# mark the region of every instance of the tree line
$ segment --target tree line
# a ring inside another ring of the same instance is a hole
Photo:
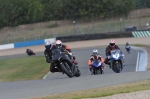
[[[143,4],[143,2],[145,0],[0,0],[0,28],[7,26],[16,26],[22,24],[26,24],[44,21],[56,20],[71,19],[80,19],[87,20],[91,18],[105,18],[110,16],[114,16],[123,14],[126,15],[132,10],[136,8],[137,8],[136,4]],[[138,3],[141,1],[142,3]],[[149,2],[149,0],[146,1]]]

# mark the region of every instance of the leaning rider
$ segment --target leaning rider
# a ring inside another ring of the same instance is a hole
[[[62,50],[62,51],[67,50],[69,55],[69,56],[75,65],[79,64],[78,63],[75,59],[77,59],[75,57],[72,53],[72,51],[69,46],[68,46],[64,44],[63,45],[61,40],[56,40],[56,47]]]

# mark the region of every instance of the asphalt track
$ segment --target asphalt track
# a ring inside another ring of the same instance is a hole
[[[131,54],[128,54],[125,50],[123,46],[121,49],[123,52],[125,56],[125,64],[124,68],[122,72],[118,74],[119,73],[114,73],[112,70],[107,67],[104,71],[105,74],[103,75],[90,75],[90,73],[88,69],[87,62],[89,58],[92,53],[92,50],[95,48],[89,48],[79,49],[73,50],[73,52],[76,57],[79,64],[79,67],[82,73],[80,77],[69,78],[61,73],[49,73],[49,75],[43,80],[32,80],[28,81],[12,82],[6,82],[0,83],[0,98],[3,99],[18,99],[34,97],[61,93],[75,91],[88,89],[93,88],[108,86],[126,83],[150,79],[150,73],[146,71],[144,72],[135,72],[137,59],[137,51],[133,49],[132,48]],[[25,54],[22,54],[18,55],[6,56],[0,57],[0,59],[16,58],[23,57],[27,57],[27,55]],[[105,58],[105,48],[103,47],[94,47],[98,49],[100,54]],[[36,53],[36,55],[43,55],[43,52],[38,52],[40,53]]]

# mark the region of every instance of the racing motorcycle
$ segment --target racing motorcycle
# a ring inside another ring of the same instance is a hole
[[[129,45],[128,45],[125,46],[127,52],[130,54],[130,50],[131,52],[130,47]]]
[[[74,76],[78,77],[82,74],[81,73],[77,65],[74,64],[70,59],[68,55],[68,52],[63,52],[59,49],[53,49],[52,52],[52,62],[54,62],[57,69],[58,67],[59,71],[60,71],[64,74],[66,74],[69,78],[70,76],[70,78]],[[72,65],[73,63],[73,67]]]
[[[111,53],[110,58],[109,56],[110,62],[110,66],[114,72],[119,73],[123,70],[123,66],[124,56],[120,50],[112,50]]]
[[[104,74],[102,67],[102,62],[99,60],[97,59],[93,61],[91,67],[92,65],[92,70],[91,71],[93,75],[102,74]]]
[[[32,50],[28,49],[27,48],[26,52],[28,56],[35,55],[35,54]]]

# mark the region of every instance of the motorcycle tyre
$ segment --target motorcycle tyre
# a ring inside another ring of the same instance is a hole
[[[77,68],[76,74],[73,76],[79,77],[81,74],[80,70],[78,69]]]
[[[60,63],[60,67],[63,72],[70,78],[73,77],[73,73],[70,73],[69,71],[64,64],[63,62],[61,65]]]
[[[116,73],[120,73],[120,69],[121,65],[122,64],[118,63],[114,65],[116,65],[115,69],[116,67]]]

